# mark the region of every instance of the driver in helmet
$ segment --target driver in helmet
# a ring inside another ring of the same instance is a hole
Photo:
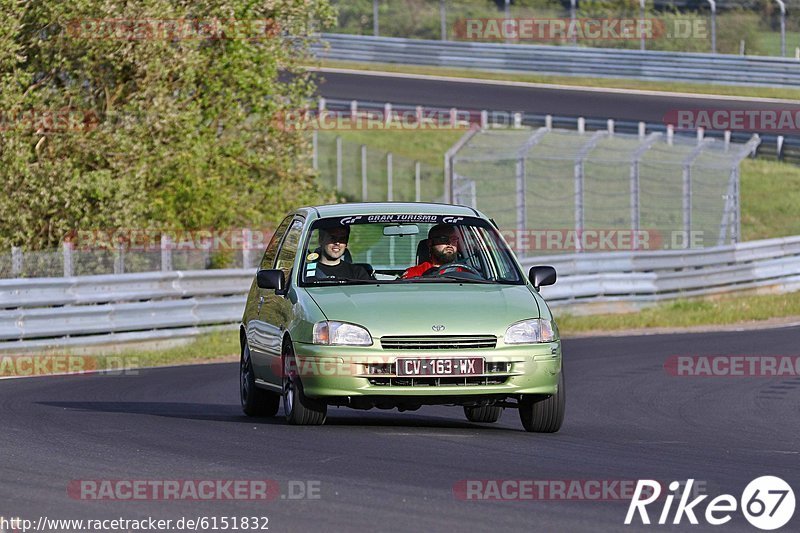
[[[428,233],[428,243],[430,259],[416,266],[408,268],[403,274],[401,279],[420,277],[428,271],[442,266],[443,265],[454,262],[457,256],[459,241],[459,237],[455,227],[449,224],[437,224],[430,229]]]

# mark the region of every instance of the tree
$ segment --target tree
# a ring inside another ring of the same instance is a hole
[[[0,25],[0,178],[5,192],[0,198],[0,249],[19,244],[29,249],[53,247],[72,231],[89,228],[219,228],[273,223],[296,204],[316,202],[328,197],[316,187],[310,163],[308,133],[280,128],[282,114],[306,106],[315,86],[303,67],[315,31],[331,23],[335,15],[326,0],[150,0],[143,2],[104,0],[42,1],[0,0],[4,16]]]

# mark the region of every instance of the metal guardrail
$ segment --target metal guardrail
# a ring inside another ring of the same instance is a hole
[[[126,343],[190,337],[212,328],[233,327],[240,320],[253,274],[252,268],[211,271],[163,272],[65,278],[0,280],[0,351]],[[800,291],[800,236],[741,243],[735,245],[705,249],[646,252],[620,252],[528,257],[521,261],[526,268],[535,264],[549,264],[557,267],[559,278],[557,285],[542,288],[542,293],[554,308],[575,307],[577,313],[628,310],[666,299],[714,294],[752,288],[768,288],[773,291]]]
[[[746,289],[768,288],[774,292],[788,292],[800,290],[800,236],[739,243],[707,249],[579,254],[559,256],[541,256],[521,259],[526,268],[538,264],[550,264],[558,270],[559,278],[557,285],[542,288],[542,293],[553,307],[573,306],[577,312],[586,313],[614,310],[629,310],[663,300],[685,297],[712,295]]]
[[[233,324],[240,320],[254,272],[251,268],[207,271],[181,271],[79,277],[0,280],[0,350],[24,349],[37,347],[78,346],[142,341],[194,336],[209,328]]]
[[[800,83],[800,62],[795,59],[674,52],[626,50],[557,46],[440,41],[324,33],[322,37],[329,45],[328,49],[316,44],[315,51],[320,57],[337,60],[407,64],[442,67],[493,70],[558,75],[575,75],[637,79],[655,81],[677,81],[779,87],[797,87]]]

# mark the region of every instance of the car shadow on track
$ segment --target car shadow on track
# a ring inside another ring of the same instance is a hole
[[[122,414],[149,415],[180,419],[274,425],[287,425],[281,411],[276,417],[253,418],[242,414],[238,405],[232,404],[212,404],[169,402],[119,402],[97,401],[46,401],[37,404],[61,409]],[[453,419],[436,416],[429,416],[416,413],[396,413],[376,412],[371,414],[361,411],[342,409],[330,412],[325,426],[349,426],[401,428],[452,429],[473,429],[503,431],[520,431],[516,428],[495,425],[473,423],[456,419],[461,413],[458,409],[453,409]]]

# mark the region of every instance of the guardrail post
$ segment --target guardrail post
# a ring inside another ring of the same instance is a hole
[[[777,158],[779,161],[783,159],[783,151],[784,141],[785,139],[783,135],[779,135],[778,137],[777,135],[777,149],[776,147]]]
[[[545,116],[545,129],[546,127],[548,131],[553,129],[553,116],[549,114]]]
[[[457,108],[454,107],[449,110],[449,117],[450,127],[455,129],[457,127],[458,119],[458,113]]]
[[[488,121],[488,111],[484,110],[481,111],[480,120],[480,128],[483,129],[487,129],[489,124]]]
[[[336,189],[337,193],[341,193],[343,184],[342,167],[342,139],[339,135],[336,138]]]
[[[362,201],[366,202],[368,197],[368,184],[367,180],[368,176],[367,171],[367,146],[362,144],[360,149],[361,153],[361,169],[362,191]]]
[[[387,201],[392,202],[393,200],[393,155],[390,151],[387,155]]]
[[[160,245],[161,251],[161,271],[172,271],[172,244],[170,236],[166,234],[162,234],[161,239]]]
[[[318,111],[320,115],[326,111],[326,100],[324,97],[320,97],[318,103]]]
[[[384,106],[384,123],[387,127],[391,125],[392,119],[392,107],[391,103],[386,102]]]
[[[726,152],[728,151],[730,147],[731,135],[731,131],[729,130],[725,130],[724,135],[724,148]]]
[[[69,241],[64,241],[62,246],[63,254],[63,277],[69,277],[73,276],[73,244]]]
[[[638,124],[638,136],[640,140],[644,140],[646,133],[646,123],[642,121],[641,120]]]
[[[674,126],[671,124],[667,126],[667,142],[668,146],[672,146],[673,144],[674,130]]]
[[[615,124],[613,119],[608,119],[607,122],[607,129],[610,136],[614,136]]]
[[[423,107],[418,105],[415,109],[415,117],[418,127],[421,129],[424,117],[424,112]]]
[[[351,120],[355,119],[358,113],[358,104],[357,100],[352,100],[350,103],[350,108]]]
[[[12,276],[16,277],[20,276],[22,272],[23,262],[23,255],[21,247],[12,246],[11,252],[12,266]]]
[[[522,114],[518,112],[513,113],[513,128],[518,129],[522,127]]]
[[[421,164],[419,161],[415,161],[415,201],[420,203],[421,199]]]

